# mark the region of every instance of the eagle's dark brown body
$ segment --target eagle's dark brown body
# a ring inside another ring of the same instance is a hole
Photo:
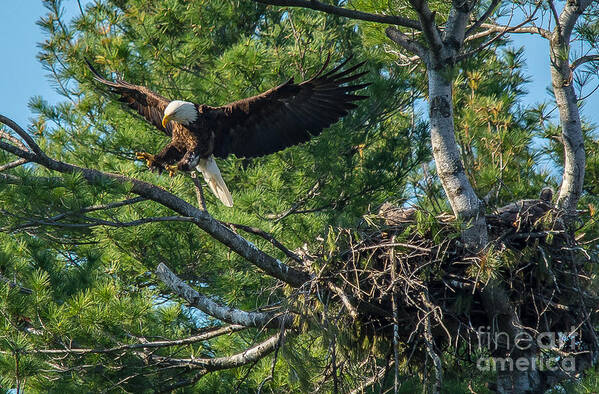
[[[197,164],[198,159],[210,157],[214,149],[215,132],[204,118],[205,105],[199,106],[195,105],[199,115],[196,121],[188,125],[184,125],[180,123],[174,123],[171,128],[172,138],[170,143],[164,147],[162,151],[155,155],[151,165],[157,169],[163,169],[165,164],[173,164],[177,163],[178,169],[184,171],[191,171]]]
[[[220,107],[213,107],[206,105],[195,105],[197,118],[191,123],[172,121],[165,126],[161,122],[170,101],[142,86],[134,85],[121,80],[109,81],[100,76],[88,62],[96,80],[110,87],[112,91],[120,95],[120,99],[134,109],[155,126],[171,137],[170,143],[157,155],[143,154],[152,168],[163,169],[176,164],[178,170],[189,171],[201,160],[212,156],[224,158],[231,154],[241,157],[255,157],[269,154],[306,141],[346,115],[347,111],[356,107],[353,102],[368,97],[352,94],[357,90],[364,88],[369,84],[346,85],[367,73],[354,73],[363,63],[358,64],[341,71],[348,59],[330,71],[323,74],[329,60],[314,77],[297,85],[291,80],[261,94]]]

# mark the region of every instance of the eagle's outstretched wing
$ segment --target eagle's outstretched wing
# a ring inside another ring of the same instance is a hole
[[[120,100],[136,111],[157,128],[171,137],[172,132],[170,123],[165,129],[162,124],[163,113],[170,101],[162,96],[142,86],[131,84],[125,81],[118,79],[113,82],[107,80],[98,73],[87,59],[85,60],[89,68],[94,75],[94,79],[109,87],[112,92],[120,95]]]
[[[328,64],[329,58],[320,71],[312,78],[299,84],[294,84],[292,79],[281,85],[256,96],[237,101],[222,107],[208,107],[206,115],[213,123],[215,133],[214,156],[226,158],[230,153],[241,157],[255,157],[270,154],[290,146],[305,142],[347,114],[347,111],[357,106],[352,102],[369,97],[351,93],[369,85],[368,83],[352,85],[347,84],[358,79],[368,72],[354,73],[364,62],[355,65],[341,72],[341,68],[352,58],[349,58],[333,69],[323,74]]]

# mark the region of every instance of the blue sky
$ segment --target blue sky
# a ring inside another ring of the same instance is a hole
[[[0,52],[4,55],[0,67],[0,112],[16,121],[23,127],[28,126],[31,115],[27,103],[32,96],[39,95],[52,104],[62,100],[52,86],[46,72],[36,58],[38,50],[37,44],[44,39],[40,28],[35,24],[39,17],[45,14],[46,10],[38,0],[23,0],[21,1],[7,1],[3,3],[4,22],[0,25]],[[525,46],[525,54],[527,66],[526,71],[533,81],[526,86],[529,92],[526,103],[531,104],[541,102],[547,98],[546,90],[550,83],[548,58],[547,60],[548,46],[547,41],[531,35],[512,35],[514,46]],[[592,97],[584,107],[581,114],[599,126],[599,90]],[[72,16],[79,12],[76,0],[66,0],[64,4],[67,14]]]
[[[0,24],[0,53],[4,54],[0,66],[0,113],[16,121],[24,128],[30,123],[29,119],[32,115],[28,107],[29,99],[34,96],[41,96],[50,103],[58,103],[62,98],[51,85],[47,71],[43,69],[36,57],[39,49],[37,44],[44,40],[41,28],[35,24],[39,18],[48,12],[40,0],[22,0],[20,1],[6,1],[2,3],[3,20]],[[66,15],[73,16],[75,12],[79,12],[76,0],[66,0],[65,5]]]

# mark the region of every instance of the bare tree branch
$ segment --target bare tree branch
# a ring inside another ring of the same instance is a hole
[[[481,25],[483,23],[491,16],[500,2],[502,0],[493,0],[483,15],[472,24],[466,31],[464,35],[466,37],[468,37],[472,35]]]
[[[2,139],[6,139],[15,145],[23,150],[28,151],[30,151],[20,140],[9,134],[9,133],[2,129],[0,129],[0,140]]]
[[[331,282],[328,282],[328,286],[330,290],[334,292],[339,297],[353,319],[355,320],[359,317],[357,310],[351,302],[349,298],[342,289]]]
[[[17,167],[28,162],[27,161],[26,159],[19,159],[14,161],[0,166],[0,172]]]
[[[481,27],[485,29],[490,33],[503,33],[530,34],[534,34],[539,35],[549,40],[551,36],[551,32],[543,28],[536,26],[520,26],[520,23],[518,26],[514,27],[496,24],[482,23]]]
[[[185,299],[192,306],[213,317],[226,322],[247,327],[269,327],[274,328],[287,327],[291,326],[292,322],[291,316],[286,314],[280,315],[268,312],[248,312],[222,305],[203,295],[193,289],[174,274],[164,263],[160,263],[156,270],[157,276],[170,288],[176,293]]]
[[[389,368],[395,364],[395,360],[392,360],[387,366],[379,369],[379,371],[372,376],[363,383],[357,388],[351,391],[350,394],[363,394],[367,388],[377,383],[382,379],[383,379]]]
[[[425,0],[410,0],[410,3],[417,12],[422,26],[422,30],[431,51],[431,61],[437,63],[440,61],[441,53],[443,46],[441,35],[435,21],[435,13],[431,12],[428,6],[428,2]]]
[[[220,222],[223,224],[233,229],[240,229],[246,232],[257,235],[270,242],[274,246],[280,250],[288,257],[301,264],[305,263],[299,256],[288,249],[269,233],[261,229],[255,227],[239,224],[224,222]]]
[[[595,54],[597,55],[588,55],[578,58],[571,63],[570,68],[573,71],[580,66],[586,63],[591,62],[599,62],[599,55]]]
[[[7,143],[0,141],[0,148],[6,151],[55,171],[66,173],[80,173],[87,182],[93,184],[103,181],[110,180],[131,186],[130,192],[159,203],[186,217],[192,217],[195,224],[214,238],[270,275],[287,283],[294,287],[299,287],[310,280],[310,275],[287,265],[260,250],[253,244],[223,225],[206,212],[192,205],[171,193],[153,184],[118,174],[108,173],[93,169],[81,167],[49,158],[45,154],[39,155],[25,151]]]
[[[201,379],[206,373],[207,372],[201,371],[191,377],[186,379],[183,379],[179,381],[156,392],[156,394],[168,393],[172,393],[178,388],[189,386],[195,383]]]
[[[506,26],[506,29],[500,31],[498,35],[487,41],[483,43],[478,47],[466,53],[460,55],[456,57],[456,62],[467,58],[482,50],[501,38],[506,34],[516,31],[524,26],[534,19],[535,14],[540,8],[541,3],[539,3],[531,15],[525,20],[514,27]],[[483,33],[486,35],[496,32],[496,28],[489,28]],[[479,36],[482,37],[483,35]]]
[[[548,0],[549,5],[556,24],[556,28],[557,34],[561,35],[562,34],[562,30],[559,16],[555,7],[553,0]]]
[[[248,327],[238,325],[231,325],[222,327],[197,335],[181,339],[156,341],[122,345],[110,348],[100,349],[87,349],[77,348],[55,349],[39,349],[26,352],[32,354],[77,354],[81,355],[88,354],[98,354],[118,352],[129,350],[146,349],[150,349],[175,346],[181,346],[209,340],[216,337],[240,331]]]
[[[14,121],[0,114],[0,122],[6,125],[16,132],[25,142],[28,146],[28,147],[32,149],[35,154],[45,157],[45,155],[37,144],[29,134],[24,130]]]
[[[0,180],[3,182],[10,184],[18,184],[22,183],[22,179],[14,175],[8,174],[4,174],[0,173]]]
[[[92,206],[60,214],[47,218],[28,222],[10,229],[14,231],[38,225],[61,225],[56,223],[56,222],[68,216],[74,216],[95,211],[111,209],[133,204],[147,200],[146,198],[142,197],[133,198],[117,202]],[[91,224],[91,226],[98,225],[100,224],[96,222],[96,224]],[[95,218],[91,218],[95,220],[100,220]]]
[[[351,10],[344,8],[330,5],[314,0],[253,0],[256,2],[271,5],[306,8],[324,12],[330,14],[336,15],[353,19],[379,23],[396,25],[410,28],[420,30],[421,27],[419,22],[408,18],[396,16],[388,15],[373,14],[355,10]]]
[[[210,372],[219,370],[236,368],[245,365],[250,364],[261,359],[276,349],[280,340],[281,331],[267,340],[249,349],[231,356],[207,359],[194,358],[184,359],[179,359],[153,355],[148,357],[155,361],[166,364],[196,369],[203,369]]]
[[[200,179],[199,180],[197,171],[192,171],[190,176],[191,176],[193,182],[195,187],[196,198],[198,202],[198,205],[202,210],[207,211],[203,190]]]
[[[82,216],[83,219],[88,221],[84,223],[66,223],[44,219],[31,221],[25,224],[16,227],[10,230],[12,232],[38,226],[48,226],[70,228],[88,228],[92,227],[105,226],[121,228],[137,226],[150,223],[165,222],[182,222],[195,223],[194,219],[190,217],[175,216],[157,217],[149,217],[127,222],[123,222],[109,221],[87,216]]]
[[[93,212],[94,211],[111,209],[134,204],[147,200],[147,198],[141,197],[132,198],[116,202],[105,204],[90,206],[79,210],[73,211],[58,215],[52,218],[52,220],[59,220],[67,216],[77,214]]]
[[[416,54],[419,58],[424,59],[426,51],[418,42],[410,38],[405,34],[397,29],[393,27],[387,27],[385,30],[387,37],[391,39],[391,40],[410,52]]]

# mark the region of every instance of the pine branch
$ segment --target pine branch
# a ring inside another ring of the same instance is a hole
[[[121,175],[78,166],[50,158],[44,154],[40,155],[31,153],[4,142],[0,141],[0,148],[6,151],[55,171],[63,173],[80,173],[88,183],[93,184],[109,180],[132,186],[130,192],[159,203],[185,217],[192,217],[195,224],[214,238],[268,274],[294,287],[299,287],[310,280],[310,274],[288,266],[257,248],[250,242],[216,220],[212,216],[171,193],[153,184],[133,178]]]
[[[253,0],[256,2],[264,4],[282,6],[306,8],[315,10],[334,15],[360,20],[378,23],[388,24],[406,27],[418,30],[420,30],[421,26],[419,22],[408,18],[398,16],[375,14],[368,13],[360,11],[347,9],[346,8],[329,5],[315,0]]]
[[[30,289],[22,286],[6,277],[5,276],[0,274],[0,281],[7,283],[11,288],[17,288],[21,293],[26,294],[32,294],[33,290]]]

